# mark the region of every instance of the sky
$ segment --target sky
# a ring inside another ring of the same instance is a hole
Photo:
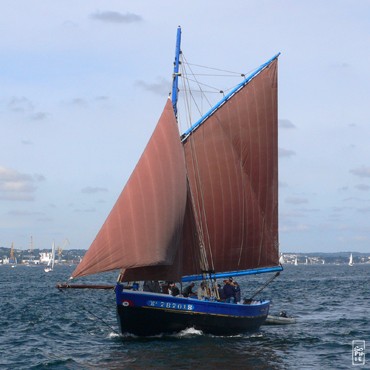
[[[189,62],[234,71],[251,71],[279,52],[279,214],[280,251],[285,252],[328,252],[345,251],[370,252],[370,88],[370,2],[349,0],[305,1],[258,0],[254,1],[237,0],[228,2],[216,0],[178,2],[168,1],[82,0],[42,1],[13,0],[1,2],[0,28],[0,246],[28,249],[32,240],[34,248],[50,248],[53,241],[66,248],[88,249],[131,173],[157,122],[170,91],[177,26],[182,26],[182,49]]]

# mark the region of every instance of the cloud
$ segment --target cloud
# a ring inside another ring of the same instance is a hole
[[[22,210],[23,211],[18,210],[8,211],[8,215],[15,216],[30,216],[43,215],[43,213],[41,212],[30,211],[26,211]]]
[[[361,191],[369,191],[370,189],[370,185],[363,184],[359,184],[355,186],[355,188]]]
[[[351,173],[357,176],[362,177],[370,177],[370,167],[361,166],[363,167],[355,169],[350,170]]]
[[[98,101],[105,101],[109,100],[109,97],[107,96],[102,95],[100,96],[95,97],[95,100]]]
[[[44,120],[48,118],[49,114],[44,112],[37,112],[31,115],[31,117],[32,120],[40,121]]]
[[[287,188],[288,186],[289,185],[285,182],[282,182],[280,180],[278,184],[279,188]]]
[[[92,194],[100,192],[105,192],[109,191],[105,188],[97,187],[91,187],[89,186],[84,188],[80,191],[83,193],[88,194]]]
[[[141,22],[142,21],[142,17],[136,14],[130,13],[128,12],[125,14],[113,11],[104,11],[102,12],[98,11],[98,12],[91,14],[90,18],[100,21],[108,23],[123,23],[125,24]]]
[[[333,64],[332,67],[338,69],[346,69],[351,67],[351,65],[349,63],[345,62],[341,62],[339,63]]]
[[[24,145],[33,145],[33,142],[29,140],[23,140],[20,142]]]
[[[294,151],[282,148],[279,148],[278,151],[278,156],[282,158],[283,157],[290,157],[296,155],[296,153]]]
[[[85,209],[75,209],[74,212],[77,213],[92,213],[96,212],[96,209],[94,208],[89,208]]]
[[[294,205],[308,203],[308,200],[306,198],[296,197],[289,197],[285,199],[285,202],[291,204],[296,204]]]
[[[28,99],[24,97],[12,97],[8,103],[8,107],[11,111],[16,112],[26,113],[27,112],[31,112],[34,110],[34,106],[32,102]]]
[[[370,207],[362,207],[364,208],[360,208],[359,207],[358,212],[363,213],[370,213]]]
[[[37,188],[35,185],[35,182],[44,180],[44,177],[41,175],[34,175],[22,174],[15,170],[1,166],[0,167],[0,200],[21,201],[34,201],[34,194]]]
[[[166,96],[169,94],[170,90],[171,83],[167,80],[163,78],[158,78],[157,81],[159,82],[155,83],[147,83],[144,81],[140,80],[136,82],[136,85],[143,89],[147,91],[149,91],[162,96]]]
[[[296,223],[290,222],[292,223],[287,223],[283,225],[281,224],[279,227],[279,231],[282,232],[290,233],[291,232],[304,232],[310,230],[310,229],[309,225],[301,223]]]
[[[71,105],[79,107],[86,107],[88,104],[86,100],[82,98],[75,98],[73,99],[69,102],[70,104]]]
[[[290,121],[286,119],[282,119],[278,121],[278,123],[279,127],[285,129],[283,128],[289,129],[296,128],[296,126]]]
[[[349,198],[345,198],[342,200],[346,202],[349,201],[353,201],[364,202],[368,202],[369,200],[364,199],[356,197],[347,197]]]

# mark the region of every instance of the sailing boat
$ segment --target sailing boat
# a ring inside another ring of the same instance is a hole
[[[354,264],[353,261],[353,256],[351,252],[349,259],[348,265],[351,266],[355,265]]]
[[[52,246],[51,255],[47,265],[44,269],[45,272],[49,272],[53,271],[55,262],[55,244],[53,241]]]
[[[181,31],[179,26],[177,34],[172,93],[166,104],[155,129],[136,167],[101,229],[80,263],[72,274],[72,278],[121,269],[115,289],[118,320],[121,332],[142,336],[179,332],[190,327],[216,335],[231,335],[257,329],[264,323],[269,311],[270,302],[266,300],[254,300],[256,293],[240,304],[230,303],[221,300],[217,288],[217,279],[271,272],[280,273],[278,241],[277,70],[278,54],[254,71],[186,131],[180,136],[177,119],[178,80],[182,54],[180,47]],[[203,281],[208,295],[202,299],[164,294],[164,291],[141,291],[142,281],[150,282],[171,281],[180,284]],[[71,284],[58,284],[58,288],[73,288]]]
[[[12,268],[15,268],[17,264],[17,260],[14,253],[14,243],[12,242],[11,246],[9,262],[10,263]]]

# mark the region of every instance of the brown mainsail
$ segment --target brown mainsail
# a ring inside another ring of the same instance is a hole
[[[278,265],[278,154],[277,135],[278,131],[277,102],[277,59],[233,96],[187,137],[184,143],[188,177],[191,191],[195,200],[194,205],[201,227],[208,259],[212,264],[212,269],[218,272],[239,270]]]

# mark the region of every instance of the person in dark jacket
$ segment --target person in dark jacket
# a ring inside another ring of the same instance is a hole
[[[226,300],[225,299],[223,289],[220,284],[217,284],[218,290],[219,299],[222,301]]]
[[[234,303],[235,301],[235,293],[234,288],[232,284],[232,280],[229,279],[224,281],[225,285],[224,284],[223,291],[226,304],[227,303]]]
[[[241,292],[239,284],[235,281],[234,280],[233,284],[235,300],[235,303],[239,303],[241,300]]]
[[[161,290],[160,291],[160,286],[158,281],[144,281],[143,287],[143,291],[151,292],[155,292],[159,293]]]
[[[173,296],[178,296],[180,293],[179,289],[174,282],[170,282],[169,287],[169,291],[168,289],[169,294],[171,294]]]
[[[193,281],[192,283],[185,288],[182,293],[184,297],[194,297],[197,295],[193,292],[192,288],[193,289],[195,285]]]

